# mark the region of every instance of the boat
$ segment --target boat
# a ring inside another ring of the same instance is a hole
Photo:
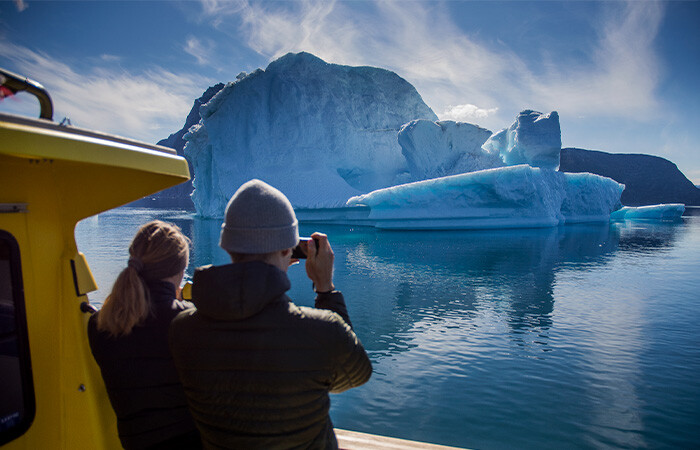
[[[74,233],[76,222],[185,181],[189,179],[188,164],[174,150],[53,122],[51,97],[40,84],[6,71],[0,71],[3,87],[13,93],[25,91],[36,96],[41,106],[40,118],[36,119],[0,113],[0,325],[0,396],[0,444],[9,449],[121,449],[116,430],[116,423],[99,370],[91,354],[86,333],[87,321],[93,309],[87,295],[97,288],[85,257],[77,248]]]
[[[41,107],[39,119],[0,113],[0,381],[0,445],[5,449],[50,449],[81,450],[120,449],[115,417],[98,367],[91,354],[87,337],[87,320],[95,310],[87,296],[97,287],[84,254],[76,247],[75,226],[81,220],[189,180],[188,163],[172,149],[54,122],[52,100],[40,83],[0,69],[3,94],[25,91],[35,96]],[[445,447],[337,429],[341,448],[416,448],[447,449]]]

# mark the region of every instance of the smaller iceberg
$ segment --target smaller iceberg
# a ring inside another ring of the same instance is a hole
[[[557,171],[560,162],[561,140],[559,117],[556,110],[548,114],[527,110],[520,113],[512,125],[490,136],[488,131],[472,125],[452,122],[411,121],[400,130],[398,139],[414,182],[394,186],[351,197],[346,204],[348,210],[360,207],[365,215],[363,223],[386,229],[421,229],[425,230],[548,227],[569,223],[592,222],[608,222],[612,212],[620,208],[620,198],[625,186],[605,177],[588,173],[566,173]]]
[[[558,169],[560,164],[561,136],[559,117],[556,111],[546,114],[530,110],[525,110],[518,114],[515,122],[508,128],[495,133],[483,144],[483,148],[487,153],[500,155],[503,162],[509,166],[523,164],[541,168]]]
[[[680,221],[686,207],[682,204],[660,204],[658,205],[651,205],[639,207],[623,207],[613,212],[610,216],[611,222],[634,221]]]
[[[484,170],[415,182],[382,189],[350,198],[345,206],[352,207],[369,207],[368,219],[375,227],[385,229],[423,229],[427,230],[456,229],[550,227],[565,223],[609,221],[611,213],[619,207],[619,198],[625,186],[611,179],[585,173],[573,174],[523,165]]]

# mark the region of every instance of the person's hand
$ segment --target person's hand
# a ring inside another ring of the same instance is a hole
[[[334,290],[334,286],[332,281],[333,275],[334,254],[326,235],[321,233],[316,232],[311,235],[312,239],[307,243],[306,252],[307,256],[306,263],[306,269],[307,275],[313,283],[317,292],[328,292]]]

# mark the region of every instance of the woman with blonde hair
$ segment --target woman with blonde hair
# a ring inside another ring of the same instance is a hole
[[[127,266],[118,276],[102,308],[89,319],[88,330],[90,346],[94,357],[100,367],[112,407],[116,414],[119,437],[124,449],[201,449],[201,441],[188,409],[186,399],[168,348],[168,329],[171,321],[179,312],[193,305],[177,300],[177,289],[182,281],[189,256],[189,241],[177,226],[160,221],[152,221],[140,227],[129,248],[130,257]]]

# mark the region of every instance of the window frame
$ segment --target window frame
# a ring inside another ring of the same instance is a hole
[[[21,259],[19,246],[16,239],[10,232],[0,229],[0,240],[9,250],[9,261],[10,283],[12,291],[12,299],[15,310],[15,332],[17,336],[18,355],[20,374],[20,386],[18,386],[22,391],[24,411],[19,423],[7,430],[0,432],[0,446],[20,437],[29,429],[35,417],[36,410],[35,397],[30,354],[22,273],[21,268]]]

